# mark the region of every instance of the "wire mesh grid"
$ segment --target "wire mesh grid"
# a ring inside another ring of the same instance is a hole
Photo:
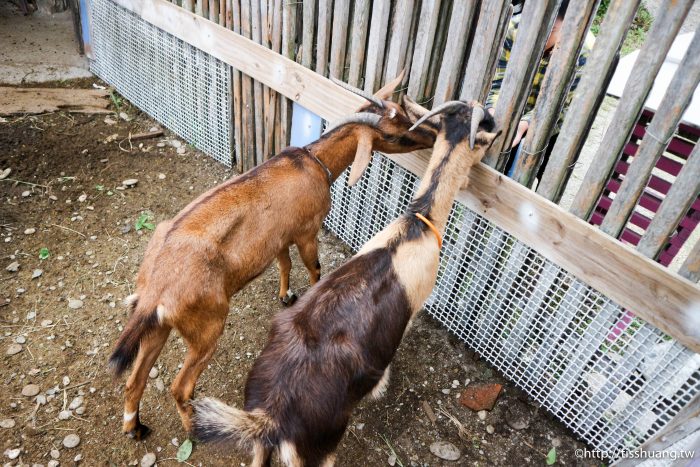
[[[458,203],[452,209],[445,233],[437,284],[426,304],[428,312],[592,446],[614,457],[619,449],[634,449],[663,427],[700,389],[700,357],[647,323],[636,317],[482,217]],[[332,208],[325,225],[355,250],[405,210],[417,186],[418,178],[383,155],[376,154],[367,172],[353,188],[346,186],[347,175],[340,177],[332,187]]]
[[[194,146],[228,166],[232,166],[231,95],[230,67],[224,63],[148,23],[136,15],[108,0],[91,0],[90,11],[94,57],[91,63],[91,70],[101,78],[115,87],[123,96]]]

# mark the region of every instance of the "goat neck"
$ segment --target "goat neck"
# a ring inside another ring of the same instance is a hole
[[[353,161],[357,152],[358,144],[372,144],[372,135],[370,130],[362,128],[358,125],[344,125],[323,135],[316,141],[306,146],[305,149],[307,150],[325,165],[331,173],[331,181],[335,181],[345,169],[347,169]]]

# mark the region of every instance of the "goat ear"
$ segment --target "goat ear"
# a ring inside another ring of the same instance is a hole
[[[348,180],[348,186],[353,186],[359,179],[367,168],[372,156],[372,141],[370,137],[366,136],[363,136],[359,138],[355,157],[353,162]]]
[[[407,113],[411,121],[414,123],[417,121],[430,111],[417,103],[411,98],[407,95],[403,95],[403,107]],[[440,118],[437,114],[436,116],[429,118],[428,121],[437,127],[440,123]]]
[[[405,67],[395,79],[391,81],[385,85],[374,94],[374,96],[380,99],[385,100],[389,100],[397,87],[402,83],[405,72]]]

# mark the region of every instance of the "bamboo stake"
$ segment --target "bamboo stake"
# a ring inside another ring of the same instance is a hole
[[[303,10],[302,55],[302,65],[308,68],[312,68],[314,47],[314,36],[316,21],[316,1],[303,1]]]
[[[662,156],[691,100],[700,80],[700,33],[696,33],[682,61],[677,69],[660,105],[651,122],[647,128],[644,137],[621,185],[601,225],[602,230],[612,236],[617,237],[623,230],[645,188],[658,159]]]
[[[296,42],[297,4],[285,1],[283,4],[282,29],[282,55],[292,60],[296,60]],[[282,148],[288,146],[289,142],[289,132],[291,124],[292,111],[291,106],[291,101],[281,96],[280,97],[280,139]]]
[[[255,152],[254,154],[256,166],[264,161],[264,132],[263,123],[265,118],[263,100],[263,86],[259,81],[253,80],[254,102],[253,116],[255,125]],[[261,23],[261,17],[260,0],[251,0],[251,29],[252,35],[251,39],[258,44],[262,44]]]
[[[431,54],[436,36],[436,32],[440,10],[441,0],[423,0],[421,7],[419,23],[415,41],[415,45],[408,88],[408,94],[417,99],[423,96],[425,89]]]
[[[239,173],[244,172],[245,163],[245,159],[243,141],[243,123],[242,116],[244,109],[241,101],[242,95],[242,77],[240,71],[233,69],[233,105],[234,127],[234,141],[236,160],[236,167]],[[241,33],[241,0],[232,0],[230,12],[231,16],[231,23],[233,31],[239,34]]]
[[[278,118],[279,96],[277,92],[268,88],[270,93],[269,96],[269,110],[267,116],[266,126],[267,134],[267,141],[266,145],[268,149],[266,158],[273,154],[277,154],[281,149],[277,131],[279,124]],[[282,0],[271,0],[272,17],[271,32],[271,49],[279,54],[281,52],[282,32]]]
[[[543,0],[539,2],[527,2],[524,7],[517,36],[511,54],[511,58],[505,73],[495,111],[496,125],[504,131],[494,142],[483,160],[487,164],[501,171],[505,164],[517,126],[528,97],[535,74],[538,68],[545,44],[555,19],[560,0]]]
[[[243,152],[244,154],[243,171],[247,171],[255,166],[255,142],[254,119],[253,114],[254,110],[253,103],[253,80],[248,76],[242,73],[242,88],[241,105],[243,140]],[[250,0],[241,0],[241,34],[247,38],[251,38],[251,21]]]
[[[447,39],[447,43],[443,57],[434,97],[434,106],[451,99],[457,94],[458,76],[461,70],[466,48],[465,47],[471,26],[473,17],[476,12],[476,2],[456,2],[453,7]]]
[[[350,61],[348,83],[356,87],[361,87],[360,79],[364,63],[370,8],[370,0],[356,0],[353,20],[351,40]]]
[[[579,55],[584,44],[590,24],[597,10],[599,1],[577,0],[570,3],[562,25],[562,30],[566,31],[553,53],[542,81],[538,96],[521,151],[521,155],[516,164],[512,178],[524,185],[530,187],[533,182],[542,161],[542,154],[546,149],[551,135],[559,119],[561,109],[568,95],[571,84],[577,71]]]
[[[384,52],[386,41],[390,8],[390,0],[375,0],[373,4],[366,64],[364,90],[370,92],[374,92],[377,88],[378,83],[381,79],[382,73]]]
[[[667,4],[665,8],[659,9],[659,16],[655,21],[638,56],[609,127],[606,132],[571,206],[571,213],[583,219],[588,219],[597,202],[610,174],[622,151],[643,108],[644,102],[665,59],[666,55],[694,0],[679,0]]]
[[[415,0],[404,0],[402,7],[399,9],[395,9],[392,25],[392,32],[385,65],[385,80],[393,79],[405,66],[413,13]]]

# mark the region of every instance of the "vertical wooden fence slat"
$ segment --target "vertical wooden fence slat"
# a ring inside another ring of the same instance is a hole
[[[632,70],[615,113],[571,206],[570,212],[580,218],[587,219],[595,206],[611,172],[621,153],[643,108],[644,102],[665,59],[666,55],[694,0],[678,0],[674,2],[670,2],[663,8],[659,10],[659,15],[654,22]]]
[[[302,65],[308,68],[311,68],[313,63],[314,43],[314,35],[316,23],[316,1],[314,0],[303,2],[303,6],[302,51]]]
[[[332,23],[330,65],[330,74],[342,80],[344,79],[344,71],[348,28],[350,3],[349,0],[334,0],[334,10]]]
[[[679,274],[684,277],[688,279],[692,282],[700,282],[700,240],[694,246],[691,251],[688,257],[682,265],[679,270]]]
[[[296,60],[296,52],[295,48],[297,15],[297,3],[284,1],[283,4],[282,29],[282,55],[292,60]],[[290,100],[280,95],[280,134],[281,146],[285,147],[289,145],[289,132],[291,124],[292,113],[291,106],[292,104]]]
[[[434,95],[434,105],[438,105],[448,100],[453,99],[457,92],[457,88],[459,83],[458,75],[462,69],[462,63],[464,58],[467,40],[471,26],[472,20],[476,11],[476,2],[455,2],[453,6],[452,13],[450,20],[446,45]]]
[[[479,20],[475,32],[463,79],[460,99],[465,101],[476,100],[481,102],[485,96],[482,96],[483,82],[482,77],[488,77],[489,85],[493,76],[487,76],[492,54],[499,55],[503,42],[496,39],[502,19],[502,14],[509,5],[510,0],[493,0],[491,1],[482,1],[480,9]]]
[[[364,62],[367,36],[370,7],[370,0],[356,0],[354,9],[352,30],[350,48],[350,61],[349,68],[348,83],[356,87],[361,87],[361,79]]]
[[[441,0],[423,0],[421,7],[417,33],[415,40],[415,44],[408,88],[408,95],[420,100],[424,95],[427,78],[433,46],[435,40],[440,10]]]
[[[492,81],[495,74],[502,46],[503,46],[513,12],[513,5],[508,5],[503,11],[499,23],[498,28],[491,55],[488,65],[486,74],[483,79],[481,92],[479,102],[485,102],[492,85]]]
[[[637,250],[654,260],[664,247],[690,207],[697,199],[700,194],[700,143],[694,149],[686,163],[672,185],[637,246]]]
[[[385,63],[385,80],[387,81],[392,79],[398,75],[406,63],[406,57],[411,29],[415,0],[403,0],[401,8],[394,8],[394,17],[392,23],[392,32]]]
[[[201,3],[201,10],[200,15],[206,18],[210,17],[209,16],[209,0],[201,0],[200,5]]]
[[[267,156],[277,154],[281,149],[279,139],[279,117],[279,94],[275,91],[270,89],[270,97],[268,118],[266,124],[267,137],[269,152]],[[270,7],[268,10],[271,17],[271,49],[279,54],[281,52],[282,32],[282,0],[270,0]]]
[[[536,2],[526,2],[523,11],[517,34],[506,70],[495,109],[495,120],[502,133],[494,142],[482,161],[500,171],[503,167],[508,158],[504,155],[509,151],[521,115],[526,103],[534,77],[544,50],[544,46],[551,30],[561,0],[543,0]]]
[[[233,73],[233,107],[234,129],[234,143],[236,159],[236,167],[239,173],[243,173],[245,166],[245,159],[243,143],[243,130],[242,115],[244,111],[241,101],[242,95],[242,73],[234,68]],[[240,34],[241,32],[241,0],[232,0],[231,7],[231,22],[233,31]]]
[[[189,12],[192,12],[194,7],[194,5],[193,0],[183,0],[182,3],[182,7]]]
[[[664,152],[689,104],[700,81],[700,33],[695,35],[682,61],[677,69],[657,110],[651,122],[646,129],[644,137],[620,187],[601,225],[601,229],[609,235],[616,237],[622,232],[642,193],[658,160]]]
[[[270,157],[268,134],[271,133],[267,124],[269,117],[270,93],[270,89],[266,86],[261,84],[262,94],[262,105],[261,109],[255,112],[262,114],[262,129],[261,134],[262,142],[261,149],[258,149],[260,160],[265,161]],[[260,44],[270,49],[269,37],[270,39],[269,28],[270,23],[268,16],[268,0],[258,0],[260,5],[260,29],[261,39]]]
[[[578,58],[584,43],[591,22],[596,12],[599,1],[575,0],[570,3],[562,25],[562,30],[567,31],[557,45],[553,53],[542,81],[538,96],[521,151],[520,156],[517,161],[512,178],[524,185],[530,187],[542,161],[542,154],[546,149],[551,135],[559,119],[560,112],[568,95],[571,84],[577,70]]]
[[[242,88],[241,103],[243,134],[244,170],[248,170],[255,166],[255,143],[253,95],[253,80],[248,76],[242,73]],[[241,34],[247,38],[251,38],[251,0],[241,0]]]
[[[641,0],[612,0],[602,24],[594,47],[585,66],[582,77],[564,121],[543,176],[538,184],[537,193],[551,200],[557,201],[564,190],[570,168],[578,156],[583,146],[601,101],[598,97],[604,93],[611,76],[625,35]]]
[[[264,131],[263,124],[264,120],[263,91],[263,85],[258,81],[253,81],[254,99],[254,105],[253,116],[255,124],[255,151],[254,155],[255,165],[262,163],[264,158]],[[258,44],[262,44],[261,23],[261,15],[260,0],[251,0],[251,22],[252,40]]]
[[[328,66],[328,56],[329,42],[331,38],[332,31],[330,31],[331,25],[332,0],[319,0],[317,25],[318,31],[316,49],[317,53],[316,60],[316,72],[324,76],[327,76]]]
[[[385,45],[387,34],[388,24],[390,9],[390,0],[374,0],[373,5],[369,36],[368,48],[365,73],[365,80],[364,89],[369,92],[374,92],[377,88],[378,81],[381,80]]]
[[[209,20],[213,22],[218,23],[219,13],[219,0],[211,0],[210,2],[209,15]]]

